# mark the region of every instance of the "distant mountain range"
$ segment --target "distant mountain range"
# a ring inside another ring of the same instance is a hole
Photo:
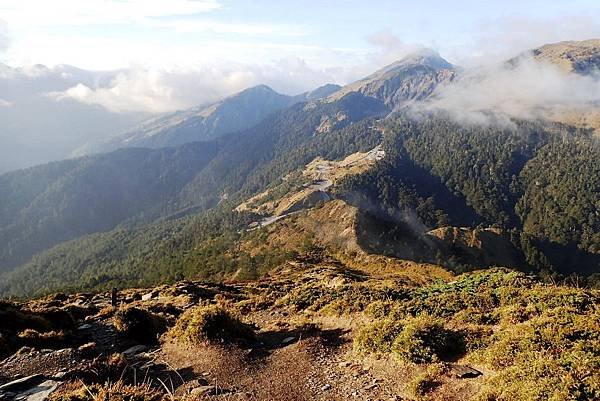
[[[593,132],[546,119],[513,119],[497,126],[487,121],[458,122],[449,112],[425,108],[443,89],[453,86],[463,72],[432,51],[420,51],[344,88],[329,85],[296,97],[282,95],[265,86],[251,88],[214,104],[167,115],[149,121],[101,146],[121,149],[0,175],[0,272],[4,272],[0,292],[22,294],[72,287],[93,289],[195,276],[224,278],[236,271],[236,254],[249,223],[276,222],[288,216],[272,214],[283,199],[298,212],[333,200],[354,206],[360,213],[351,229],[366,252],[438,264],[459,271],[501,264],[551,275],[577,273],[587,276],[600,272],[600,220],[598,209],[600,148]],[[586,42],[579,51],[574,43],[535,50],[530,54],[561,54],[578,66],[565,74],[593,75],[594,59]],[[307,233],[307,247],[330,245],[315,243]],[[240,204],[257,204],[235,213]],[[314,232],[315,239],[327,233]],[[333,167],[341,169],[331,177]]]
[[[337,91],[340,87],[332,84],[328,84],[309,92],[294,96],[279,94],[264,84],[246,90],[207,106],[199,106],[187,110],[171,113],[146,121],[134,128],[107,141],[95,144],[89,144],[76,152],[80,154],[99,153],[125,147],[136,147],[157,148],[180,145],[191,142],[211,140],[227,134],[247,129],[257,124],[271,114],[299,102],[316,100]]]
[[[66,98],[59,100],[50,96],[50,93],[65,91],[79,84],[93,88],[107,86],[118,72],[95,72],[82,70],[71,66],[61,65],[51,68],[40,65],[24,68],[12,68],[0,63],[0,120],[2,124],[0,131],[0,173],[70,157],[74,150],[90,142],[94,142],[106,137],[111,133],[120,132],[149,118],[151,113],[132,112],[118,113],[109,111],[102,106],[83,103],[74,99]]]

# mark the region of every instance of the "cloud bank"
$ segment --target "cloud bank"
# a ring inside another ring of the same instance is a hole
[[[10,38],[8,32],[7,25],[4,21],[0,19],[0,57],[2,57],[9,47],[10,43]]]
[[[584,110],[590,107],[600,105],[600,81],[597,76],[586,76],[566,72],[553,65],[523,58],[517,65],[499,64],[495,66],[478,69],[464,75],[451,84],[441,88],[427,106],[428,109],[441,109],[450,113],[459,120],[475,122],[488,122],[492,112],[496,121],[499,116],[508,116],[526,119],[551,117],[559,113]]]
[[[158,113],[179,110],[216,101],[222,98],[258,84],[265,84],[282,93],[294,94],[309,90],[326,83],[335,81],[334,76],[327,71],[310,68],[303,60],[296,58],[286,58],[275,63],[264,65],[254,65],[214,63],[204,65],[196,69],[181,70],[173,69],[169,70],[138,67],[118,73],[108,84],[100,87],[93,87],[80,83],[62,91],[50,92],[49,96],[57,100],[73,99],[83,103],[100,105],[113,112],[125,112],[140,111]]]

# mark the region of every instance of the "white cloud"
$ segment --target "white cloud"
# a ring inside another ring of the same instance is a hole
[[[312,89],[325,83],[333,82],[334,77],[322,70],[313,69],[303,60],[296,58],[286,58],[275,63],[264,65],[250,65],[230,63],[208,63],[196,69],[156,69],[139,67],[121,72],[105,87],[92,88],[80,83],[64,91],[50,93],[49,96],[59,101],[65,99],[74,99],[83,103],[100,105],[111,111],[120,112],[143,111],[156,113],[183,109],[198,105],[216,101],[224,97],[258,84],[266,84],[281,92],[293,94]]]
[[[155,28],[167,28],[179,33],[206,33],[227,34],[250,35],[272,35],[294,37],[299,37],[308,35],[311,31],[307,26],[299,25],[264,23],[241,23],[223,22],[212,20],[202,20],[186,18],[176,18],[178,19],[148,20],[144,21],[145,25]]]
[[[566,72],[553,65],[537,62],[530,60],[523,60],[517,65],[513,67],[504,64],[476,70],[440,90],[428,107],[435,109],[442,109],[448,111],[460,120],[483,122],[487,121],[491,114],[495,122],[498,117],[509,116],[528,119],[532,118],[549,117],[557,113],[584,109],[600,103],[600,82],[597,77],[579,75]]]
[[[12,107],[13,105],[13,103],[4,99],[0,98],[0,107]]]
[[[8,48],[10,44],[10,38],[9,36],[7,27],[6,22],[1,19],[0,20],[0,56],[1,56],[5,53]]]
[[[385,64],[389,64],[411,53],[423,48],[424,46],[414,43],[408,43],[402,40],[391,31],[392,30],[388,28],[371,34],[366,38],[367,42],[376,48],[375,52],[369,54],[369,58],[380,65]]]
[[[600,19],[587,15],[564,15],[559,17],[549,18],[539,18],[519,16],[514,16],[490,19],[484,19],[469,32],[466,43],[457,48],[448,49],[451,56],[464,65],[488,65],[514,57],[519,53],[545,44],[571,40],[586,40],[600,37]]]

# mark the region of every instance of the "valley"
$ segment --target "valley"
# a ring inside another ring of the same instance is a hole
[[[78,149],[83,156],[0,174],[0,400],[56,401],[217,400],[426,400],[523,401],[600,399],[600,147],[595,120],[599,105],[593,96],[540,108],[517,97],[517,113],[501,97],[511,90],[486,91],[507,73],[518,82],[529,70],[576,85],[594,87],[600,65],[598,40],[551,44],[521,54],[491,69],[470,70],[447,61],[433,50],[419,49],[359,80],[341,86],[330,84],[290,97],[262,84],[220,100],[152,118],[126,132]],[[502,107],[486,109],[484,98],[497,95]]]

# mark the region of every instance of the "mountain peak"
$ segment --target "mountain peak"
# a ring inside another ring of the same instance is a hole
[[[267,93],[279,93],[275,91],[275,90],[268,86],[264,84],[261,84],[254,86],[243,90],[235,95],[234,96],[247,93],[262,93],[260,92]]]
[[[455,75],[454,66],[441,57],[436,51],[426,48],[422,48],[360,80],[350,84],[333,94],[330,98],[334,100],[340,98],[350,92],[359,92],[367,96],[376,98],[392,109],[411,101],[424,99],[431,95],[437,86],[451,81]]]
[[[396,68],[415,65],[423,65],[437,70],[446,69],[451,69],[454,67],[450,63],[440,56],[440,54],[434,50],[427,48],[422,48],[408,54],[399,60],[383,68],[382,71],[386,72]]]

